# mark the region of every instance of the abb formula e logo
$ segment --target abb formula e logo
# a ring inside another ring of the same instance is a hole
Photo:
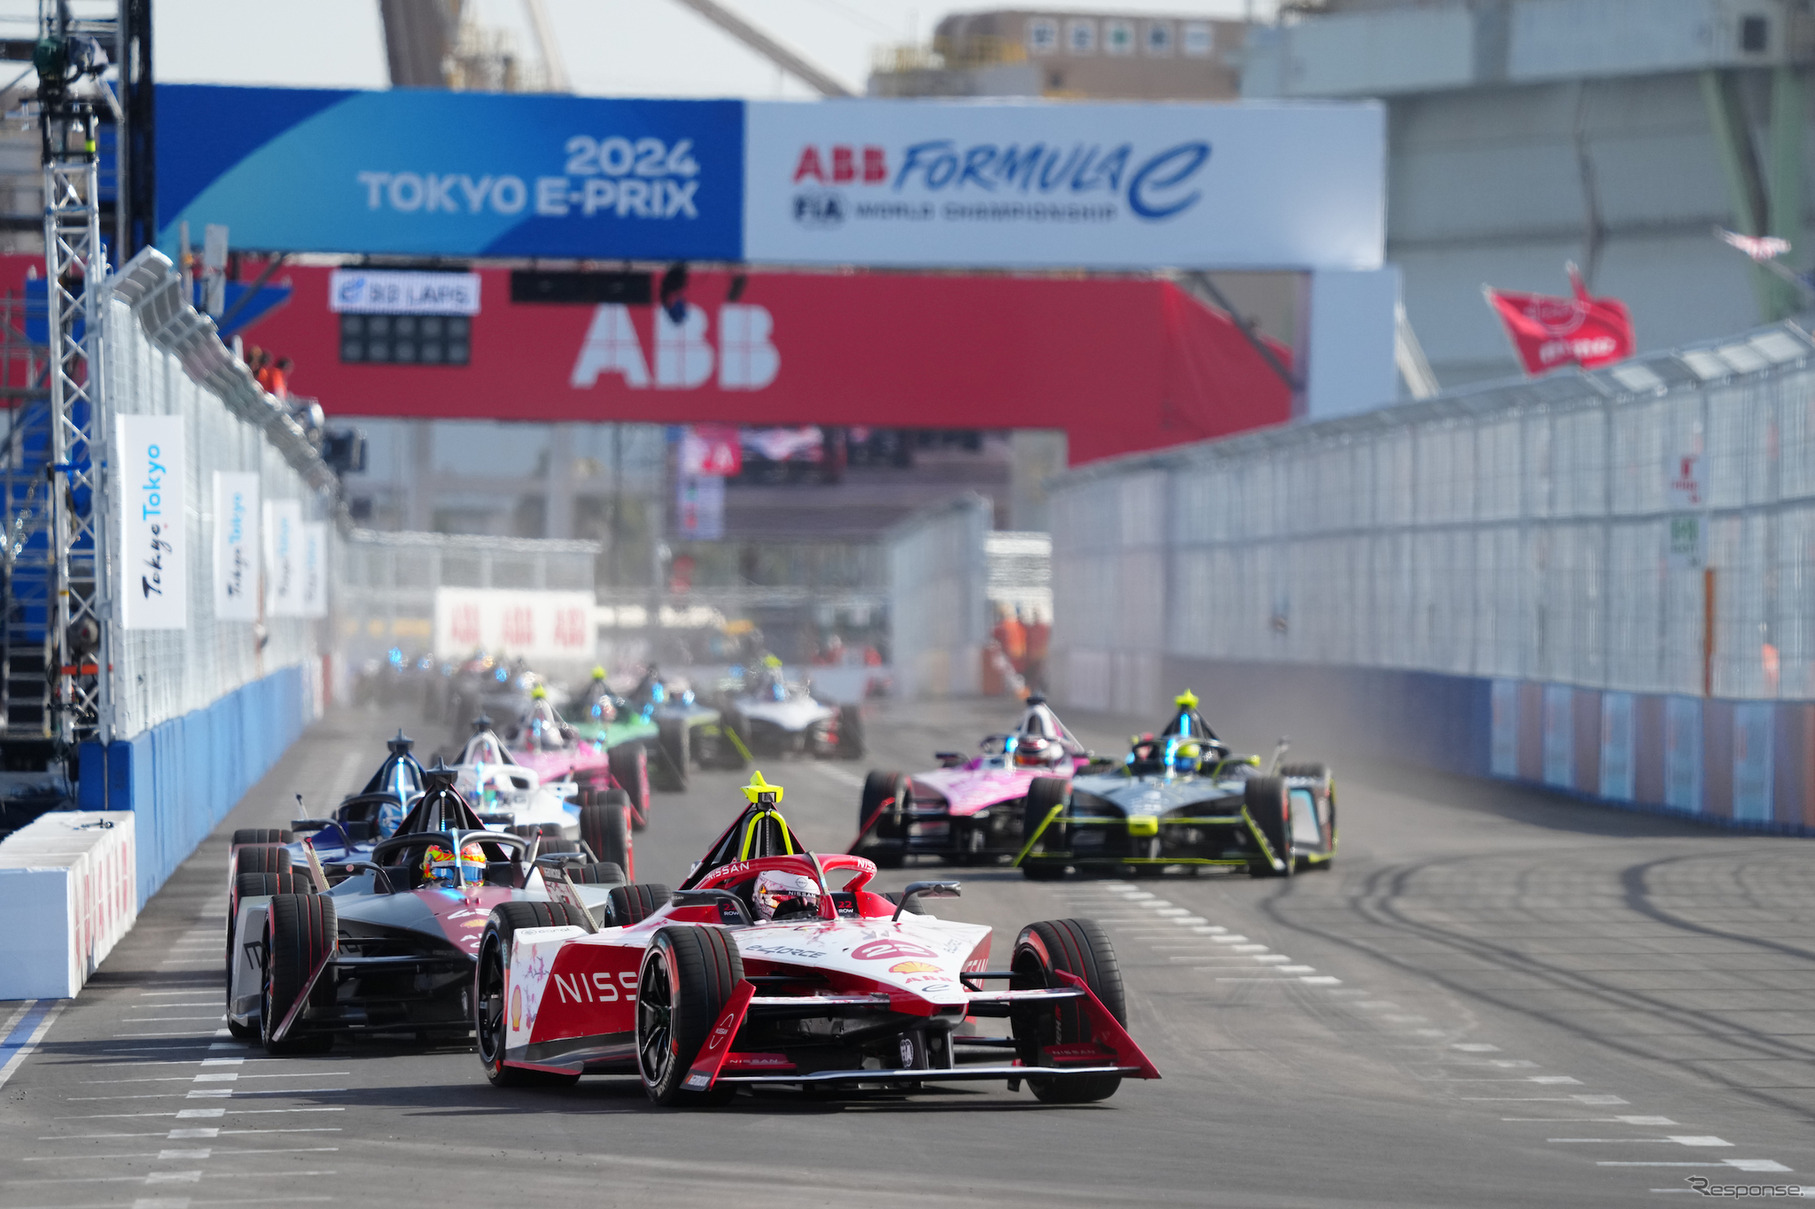
[[[646,343],[627,305],[609,303],[597,306],[572,370],[569,383],[576,388],[592,388],[602,375],[617,375],[631,389],[692,389],[702,387],[716,375],[719,390],[760,390],[772,384],[780,370],[780,354],[773,341],[773,318],[763,306],[728,303],[717,309],[717,344],[713,344],[713,324],[704,308],[688,305],[677,323],[665,308],[653,308],[653,338]]]
[[[847,219],[946,220],[1037,219],[1047,221],[1105,221],[1121,210],[1147,223],[1171,219],[1191,209],[1200,199],[1199,179],[1211,156],[1211,143],[1197,138],[1154,150],[1138,148],[1134,142],[961,142],[947,137],[910,143],[893,157],[883,145],[808,144],[799,152],[793,172],[793,217],[802,227],[840,227]],[[867,186],[884,191],[885,201],[866,191],[852,201],[841,186]]]

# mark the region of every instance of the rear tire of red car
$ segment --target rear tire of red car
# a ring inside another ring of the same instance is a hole
[[[837,758],[854,760],[862,758],[865,753],[865,742],[864,723],[860,706],[853,704],[845,704],[838,707],[838,721],[837,742],[833,753]]]
[[[277,1028],[304,994],[329,995],[332,988],[309,987],[309,979],[323,959],[331,959],[337,947],[338,924],[334,901],[329,897],[310,894],[280,894],[273,897],[268,908],[265,937],[266,959],[261,1006],[261,1039],[266,1052],[279,1055],[323,1052],[332,1046],[331,1034],[297,1034],[294,1029],[283,1041],[273,1040]]]
[[[641,744],[624,744],[608,752],[608,762],[611,776],[617,788],[627,794],[631,813],[630,824],[636,831],[648,827],[650,804],[650,789],[647,752]],[[600,859],[610,859],[601,854]]]
[[[583,884],[617,886],[626,882],[624,870],[614,862],[597,862],[572,867],[568,870],[571,881],[577,885]]]
[[[908,778],[901,773],[889,771],[872,771],[866,777],[859,806],[858,821],[863,840],[858,851],[870,857],[880,868],[896,868],[902,865],[905,857],[906,817],[911,788]],[[861,830],[870,824],[868,833]]]
[[[567,904],[553,901],[510,901],[493,908],[481,942],[472,997],[477,1048],[489,1082],[502,1087],[547,1086],[570,1086],[579,1079],[579,1074],[520,1068],[503,1063],[507,1035],[505,990],[512,942],[517,929],[568,926],[586,927],[586,922],[576,918]]]
[[[1113,947],[1101,927],[1093,920],[1067,919],[1034,923],[1023,929],[1017,939],[1011,963],[1011,989],[1062,989],[1065,985],[1055,974],[1061,971],[1080,979],[1119,1023],[1126,1023],[1125,990]],[[1092,1042],[1088,1013],[1075,1001],[1064,1001],[1052,1006],[1022,1010],[1010,1018],[1019,1058],[1024,1065],[1046,1065],[1039,1052],[1049,1046]],[[1094,1075],[1078,1077],[1029,1077],[1028,1085],[1038,1099],[1047,1103],[1087,1103],[1109,1098],[1120,1087],[1121,1075]]]
[[[1255,777],[1246,782],[1244,788],[1244,810],[1265,837],[1269,847],[1282,858],[1283,869],[1277,869],[1259,852],[1250,860],[1248,872],[1255,877],[1291,877],[1295,871],[1296,862],[1292,850],[1289,794],[1286,782],[1280,777]]]
[[[1024,848],[1029,839],[1039,833],[1039,838],[1020,867],[1026,879],[1040,881],[1062,879],[1067,867],[1058,861],[1034,859],[1049,848],[1064,848],[1063,813],[1041,832],[1041,828],[1053,808],[1067,802],[1070,794],[1070,784],[1065,778],[1041,777],[1033,780],[1023,801],[1021,843]]]
[[[735,940],[725,928],[698,925],[665,927],[657,931],[645,953],[639,976],[636,1026],[639,1072],[649,1099],[661,1106],[706,1106],[725,1103],[735,1092],[735,1085],[719,1084],[704,1092],[685,1090],[687,1076],[744,973]]]
[[[616,863],[634,878],[633,852],[629,817],[631,813],[629,805],[616,796],[620,791],[607,791],[601,804],[582,807],[580,813],[580,836],[596,862]]]
[[[244,845],[261,844],[286,844],[292,841],[292,833],[286,830],[271,828],[242,828],[234,831],[229,846],[236,849]]]
[[[641,922],[669,901],[672,892],[667,886],[656,883],[629,883],[613,888],[609,893],[609,925],[622,927]]]
[[[685,720],[675,717],[657,718],[658,733],[657,747],[664,789],[684,793],[688,788],[690,765],[690,732]]]

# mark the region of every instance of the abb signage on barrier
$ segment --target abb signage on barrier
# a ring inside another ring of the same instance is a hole
[[[403,89],[377,92],[158,85],[158,242],[172,252],[179,224],[230,226],[236,246],[269,251],[949,267],[1310,268],[1371,269],[1382,265],[1385,228],[1385,110],[1375,103],[1100,104],[861,99],[810,103],[615,99]]]
[[[339,318],[330,307],[328,268],[296,267],[283,270],[293,289],[291,301],[250,330],[247,339],[295,358],[292,386],[341,415],[752,425],[830,424],[895,427],[1063,429],[1069,434],[1072,461],[1152,449],[1288,420],[1291,392],[1231,321],[1163,280],[1104,277],[1073,279],[886,274],[751,273],[733,303],[730,273],[693,271],[681,320],[656,306],[512,304],[506,270],[480,269],[482,308],[471,318],[470,361],[462,367],[341,362]]]
[[[593,619],[594,597],[588,592],[458,588],[440,587],[435,594],[434,651],[439,658],[463,659],[478,648],[499,655],[538,660],[592,660],[595,644]]]

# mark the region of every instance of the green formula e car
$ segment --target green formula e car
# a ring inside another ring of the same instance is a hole
[[[1030,787],[1023,806],[1024,844],[1014,861],[1029,879],[1061,878],[1068,869],[1099,870],[1232,867],[1260,877],[1292,875],[1298,868],[1328,865],[1337,850],[1335,780],[1323,763],[1281,763],[1283,741],[1267,770],[1259,757],[1233,754],[1202,721],[1194,694],[1178,697],[1179,711],[1160,735],[1137,736],[1121,767],[1101,772],[1087,771],[1071,779],[1039,778]]]

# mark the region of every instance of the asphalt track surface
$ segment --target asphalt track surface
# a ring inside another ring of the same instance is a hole
[[[1815,1185],[1815,853],[1805,841],[1733,835],[1503,787],[1364,765],[1338,767],[1341,849],[1334,869],[1274,882],[1225,874],[1029,883],[1011,869],[962,869],[965,896],[939,912],[996,926],[999,961],[1022,925],[1043,918],[1094,916],[1110,930],[1129,986],[1130,1030],[1164,1072],[1161,1082],[1128,1082],[1102,1105],[1057,1108],[984,1084],[919,1097],[824,1103],[778,1093],[695,1114],[654,1109],[632,1078],[590,1078],[566,1090],[494,1090],[470,1052],[361,1041],[317,1057],[273,1059],[226,1036],[219,1012],[225,841],[232,827],[282,824],[298,791],[324,807],[368,773],[397,717],[348,710],[315,725],[160,893],[79,999],[62,1005],[0,1004],[0,1208],[300,1204],[904,1205],[908,1204],[1420,1206],[1656,1204],[1710,1185]],[[967,744],[1012,720],[1003,704],[877,709],[864,764],[767,763],[792,823],[818,847],[841,850],[854,830],[859,779],[866,766],[928,767],[933,750]],[[685,795],[661,794],[636,850],[640,876],[672,883],[739,806],[738,775],[708,772]],[[1126,740],[1128,720],[1071,718],[1075,730],[1105,751]],[[896,887],[917,875],[902,869],[880,879]]]

